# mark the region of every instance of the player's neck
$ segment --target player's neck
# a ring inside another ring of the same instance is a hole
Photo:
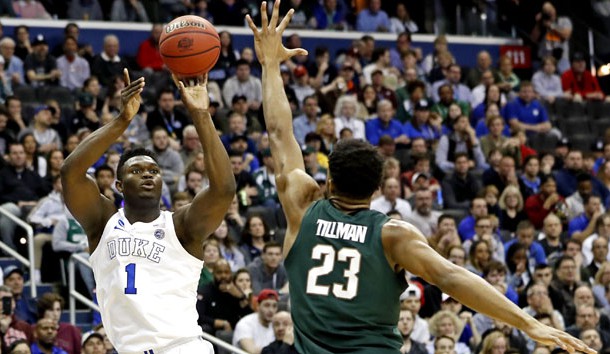
[[[329,200],[333,206],[343,212],[348,213],[358,210],[365,209],[370,209],[370,198],[362,199],[354,199],[336,195],[329,196]]]
[[[158,204],[150,206],[140,205],[131,205],[125,201],[124,212],[126,219],[132,224],[136,222],[142,222],[146,223],[151,222],[157,219],[160,214],[160,210]]]

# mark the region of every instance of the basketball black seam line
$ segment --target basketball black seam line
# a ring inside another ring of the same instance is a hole
[[[220,51],[219,51],[215,61],[213,61],[214,63],[202,69],[204,72],[209,71],[209,69],[215,65],[220,55]],[[198,72],[190,72],[188,73],[178,73],[179,75],[183,75],[183,76],[195,74]]]
[[[204,51],[189,54],[185,55],[166,55],[162,54],[161,53],[162,57],[174,59],[183,58],[189,57],[197,55],[204,54],[210,51],[215,49],[219,49],[220,51],[220,46],[214,46],[216,47],[209,48]]]
[[[220,40],[219,36],[209,32],[205,31],[187,31],[183,32],[171,34],[163,38],[163,40],[159,42],[159,46],[160,46],[167,40],[179,35],[193,33],[199,34],[203,34],[211,36],[218,39],[220,42]]]

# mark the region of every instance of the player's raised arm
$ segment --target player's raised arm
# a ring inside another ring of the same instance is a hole
[[[532,339],[543,344],[553,346],[559,346],[573,354],[575,350],[594,354],[595,350],[589,348],[581,341],[560,330],[543,325],[518,307],[502,294],[480,277],[462,267],[457,266],[445,259],[429,246],[424,236],[414,226],[402,221],[391,220],[383,226],[382,241],[386,255],[392,266],[403,269],[420,276],[463,304],[487,316],[497,319],[523,331]]]
[[[94,132],[81,142],[71,154],[65,160],[61,170],[61,176],[63,188],[63,197],[69,210],[83,227],[88,236],[90,253],[96,247],[106,222],[116,210],[112,202],[101,195],[95,181],[87,175],[87,171],[125,131],[133,118],[137,113],[140,106],[140,95],[145,84],[143,77],[131,82],[126,68],[123,74],[127,85],[121,92],[122,107],[120,113],[110,122]]]
[[[266,2],[262,2],[261,7],[262,26],[260,31],[255,25],[250,17],[245,16],[249,26],[253,32],[255,48],[258,59],[262,66],[263,105],[264,117],[269,136],[271,149],[276,168],[276,176],[278,193],[288,220],[288,227],[298,229],[302,215],[312,200],[318,187],[314,180],[306,174],[301,150],[293,134],[292,114],[280,74],[280,63],[296,55],[307,55],[307,51],[300,48],[288,50],[282,45],[282,35],[292,17],[294,12],[292,8],[278,25],[280,1],[276,1],[273,7],[272,18],[268,20]]]
[[[203,148],[206,169],[209,180],[209,187],[197,193],[191,204],[177,210],[174,216],[176,232],[188,252],[201,259],[203,255],[202,241],[216,229],[224,217],[235,194],[236,186],[228,155],[217,133],[208,110],[209,106],[209,99],[207,89],[207,74],[188,81],[187,85],[174,76],[174,80],[180,91],[182,101],[189,112]]]

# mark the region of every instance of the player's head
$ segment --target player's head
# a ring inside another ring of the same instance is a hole
[[[117,169],[117,180],[116,185],[118,190],[123,194],[126,201],[128,201],[132,198],[160,198],[162,185],[161,174],[161,170],[158,164],[155,154],[149,150],[140,148],[126,151],[121,157]]]
[[[329,170],[330,174],[329,191],[332,196],[333,194],[353,199],[368,199],[378,188],[381,182],[383,161],[381,156],[373,146],[366,142],[353,139],[348,140],[340,140],[329,157]]]

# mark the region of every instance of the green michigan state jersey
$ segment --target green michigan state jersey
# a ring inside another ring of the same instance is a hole
[[[388,216],[375,211],[364,209],[348,215],[335,208],[327,199],[312,203],[304,215],[298,235],[285,261],[289,279],[291,308],[296,348],[302,354],[370,353],[381,354],[398,354],[402,343],[397,327],[399,312],[399,297],[407,285],[404,274],[397,274],[390,266],[385,256],[381,238],[382,227],[388,220]]]

